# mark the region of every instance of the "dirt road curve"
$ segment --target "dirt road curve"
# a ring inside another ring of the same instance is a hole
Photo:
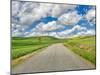
[[[59,43],[60,44],[54,44],[46,48],[46,49],[34,56],[33,56],[22,63],[18,65],[14,68],[12,70],[13,75],[15,73],[22,73],[37,72],[52,71],[57,71],[68,70],[72,70],[77,69],[75,70],[80,69],[91,69],[95,68],[94,65],[93,65],[89,62],[82,58],[72,52],[70,52],[72,51],[66,48],[66,47]]]

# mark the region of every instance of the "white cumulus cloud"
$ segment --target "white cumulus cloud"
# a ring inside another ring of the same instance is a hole
[[[73,25],[77,24],[82,17],[81,15],[78,15],[77,11],[72,12],[66,13],[62,15],[58,18],[58,24],[69,25]]]
[[[76,32],[85,31],[88,29],[85,27],[83,27],[79,25],[77,25],[73,26],[71,29],[67,29],[61,32],[58,32],[57,35],[62,38],[67,38],[71,37],[75,35],[73,32],[78,31]]]
[[[95,8],[91,9],[90,9],[85,16],[85,17],[90,24],[91,25],[95,24],[96,16],[95,17],[96,13]]]
[[[34,31],[41,32],[47,32],[51,31],[64,29],[64,26],[62,25],[58,25],[57,26],[56,21],[53,21],[49,22],[47,24],[43,23],[43,22],[38,24],[35,28],[33,28]]]

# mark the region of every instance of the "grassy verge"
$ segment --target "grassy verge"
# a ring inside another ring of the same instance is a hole
[[[72,38],[68,40],[65,41],[64,44],[66,46],[71,50],[77,54],[88,60],[94,64],[96,64],[96,60],[95,62],[96,58],[96,54],[95,51],[96,53],[95,46],[95,36],[89,36],[85,37],[82,37]]]
[[[18,58],[28,54],[36,51],[40,49],[48,46],[52,44],[57,42],[57,39],[56,38],[48,37],[30,37],[26,38],[20,37],[12,37],[12,60],[14,60]]]
[[[37,50],[45,47],[49,45],[37,45],[35,46],[27,46],[24,48],[16,49],[12,50],[12,59],[15,59],[25,55],[35,51]]]

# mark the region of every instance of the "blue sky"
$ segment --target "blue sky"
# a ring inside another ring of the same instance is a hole
[[[24,37],[41,36],[51,36],[59,38],[67,38],[71,37],[91,35],[95,35],[95,25],[96,27],[95,18],[95,6],[83,5],[77,5],[61,4],[45,3],[26,2],[14,1],[12,1],[12,36]]]

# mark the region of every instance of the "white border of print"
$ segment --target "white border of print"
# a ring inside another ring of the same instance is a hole
[[[23,1],[33,1],[46,2],[50,2],[61,3],[65,3],[74,4],[78,4],[91,5],[95,5],[95,0],[22,0]],[[21,0],[20,0],[20,1],[21,1]]]
[[[0,75],[10,75],[10,0],[0,0],[0,27],[1,25],[0,30]],[[100,71],[100,58],[99,60],[100,56],[100,49],[99,51],[100,47],[100,41],[99,43],[100,39],[100,28],[99,30],[100,26],[100,20],[99,22],[100,18],[100,14],[99,15],[98,13],[100,13],[100,5],[99,6],[100,1],[99,3],[100,0],[33,0],[34,1],[49,2],[64,3],[77,4],[92,5],[96,5],[97,7],[97,69],[96,70],[92,70],[78,71],[73,71],[59,72],[51,73],[47,73],[33,74],[36,75],[67,75],[65,74],[72,75],[76,75],[74,74],[79,75],[81,74],[82,75],[88,74],[93,75],[98,75]],[[29,75],[33,75],[31,74],[26,74]],[[32,0],[29,0],[31,1],[32,1]]]

